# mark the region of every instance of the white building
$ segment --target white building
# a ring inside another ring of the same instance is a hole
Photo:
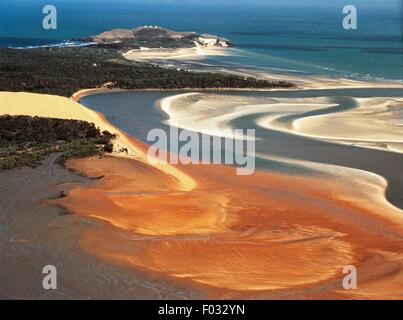
[[[229,46],[227,41],[219,39],[219,38],[207,36],[202,36],[198,38],[199,43],[203,46],[206,47],[227,47]]]

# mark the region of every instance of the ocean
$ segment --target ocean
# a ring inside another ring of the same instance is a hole
[[[214,1],[126,0],[56,0],[52,1],[58,10],[58,30],[45,31],[42,27],[42,8],[50,2],[46,0],[18,0],[8,1],[0,0],[0,46],[17,47],[24,47],[48,45],[58,45],[68,40],[96,34],[114,28],[131,28],[143,25],[155,25],[179,31],[192,31],[219,35],[227,38],[234,44],[236,54],[230,57],[208,58],[206,62],[214,64],[224,64],[238,66],[250,66],[273,71],[319,75],[354,77],[368,79],[386,79],[403,80],[402,4],[400,0],[375,0],[371,1],[351,0],[347,2],[356,6],[358,15],[358,30],[345,30],[342,26],[344,1],[338,0],[330,1],[308,0],[297,1],[291,0],[286,2],[277,0],[256,1],[218,0]]]

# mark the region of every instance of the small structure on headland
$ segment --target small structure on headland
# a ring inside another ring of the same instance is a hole
[[[110,81],[108,82],[107,82],[98,86],[98,88],[107,89],[112,89],[118,87],[118,83],[115,81]]]
[[[204,47],[229,47],[230,45],[229,41],[226,39],[211,35],[203,35],[198,38],[198,43],[202,45]]]
[[[229,40],[217,36],[206,34],[201,35],[195,32],[178,32],[166,29],[156,26],[147,25],[132,29],[114,29],[82,40],[89,41],[93,43],[108,45],[109,44],[126,48],[138,49],[151,48],[188,48],[196,46],[199,47],[231,47]]]

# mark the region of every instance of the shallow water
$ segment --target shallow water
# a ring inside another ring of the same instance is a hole
[[[256,125],[256,120],[265,114],[254,114],[235,119],[230,123],[234,128],[245,129],[256,129],[256,152],[260,154],[334,165],[362,170],[375,173],[385,178],[388,182],[387,199],[396,206],[403,208],[403,198],[401,194],[403,187],[403,154],[385,151],[338,144],[262,128]],[[128,92],[124,93],[99,94],[86,97],[81,100],[83,104],[104,114],[108,120],[131,135],[147,143],[147,135],[150,130],[156,128],[161,128],[168,132],[169,128],[164,122],[168,118],[155,103],[159,100],[179,93],[177,92]],[[290,98],[313,97],[330,97],[341,106],[336,108],[313,112],[315,114],[321,114],[344,110],[354,106],[353,97],[403,97],[403,89],[333,89],[331,90],[312,90],[281,92],[220,92],[219,95],[238,95],[258,97],[275,97]],[[257,168],[275,172],[285,172],[289,174],[305,175],[320,174],[313,169],[280,161],[268,160],[258,157],[256,164]]]

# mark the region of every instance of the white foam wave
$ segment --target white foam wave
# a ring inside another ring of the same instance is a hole
[[[19,46],[11,46],[8,48],[15,49],[29,49],[48,48],[56,48],[75,47],[79,47],[88,46],[96,44],[97,43],[92,42],[88,42],[70,41],[67,40],[62,42],[54,44],[39,45]]]

